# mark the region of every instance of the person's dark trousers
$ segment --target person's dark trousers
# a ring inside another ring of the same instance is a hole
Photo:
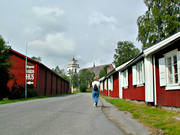
[[[94,89],[92,93],[93,102],[97,107],[99,95],[99,91],[94,91]]]

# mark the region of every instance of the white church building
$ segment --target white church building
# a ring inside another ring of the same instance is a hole
[[[79,71],[79,67],[80,69],[78,62],[77,64],[77,60],[75,60],[74,56],[73,58],[69,63],[67,68],[67,72],[70,77],[70,75],[71,71],[73,73],[78,73]]]

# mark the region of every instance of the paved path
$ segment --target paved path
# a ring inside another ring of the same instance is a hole
[[[136,120],[132,118],[132,116],[129,112],[125,111],[119,111],[116,107],[111,104],[107,102],[103,99],[101,97],[101,101],[103,105],[103,109],[102,109],[107,118],[118,126],[123,132],[129,135],[151,135],[152,133],[150,128],[146,127],[140,123]]]
[[[0,105],[0,135],[123,135],[120,129],[110,122],[103,114],[100,106],[96,108],[92,106],[91,94],[77,94],[63,97],[59,97],[35,100],[23,102],[14,103],[10,104]]]

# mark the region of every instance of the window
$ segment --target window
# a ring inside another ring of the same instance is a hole
[[[103,91],[103,82],[101,82],[100,85],[100,90]]]
[[[114,91],[113,90],[113,76],[110,76],[108,79],[108,90]]]
[[[177,84],[178,82],[178,78],[177,63],[177,54],[174,55],[166,58],[167,73],[168,77],[167,80],[168,78],[168,84]]]
[[[136,76],[137,80],[136,78],[137,82],[137,85],[142,85],[144,82],[144,71],[143,62],[139,62],[139,64],[138,62],[136,68],[137,66],[137,72]]]
[[[140,62],[133,66],[132,67],[133,82],[133,85],[142,86],[144,83],[144,64],[142,60],[141,62]]]
[[[105,80],[104,89],[107,90],[107,79]]]
[[[111,90],[113,91],[113,76],[110,77]]]
[[[110,78],[108,78],[108,90],[111,90],[110,86],[111,88],[110,84],[111,86],[110,82]]]
[[[128,86],[128,70],[125,70],[122,74],[122,87],[127,88]]]
[[[177,49],[176,49],[172,51],[163,55],[166,56],[160,59],[159,60],[159,70],[160,82],[160,86],[166,86],[167,91],[168,90],[173,89],[180,89],[180,84],[179,86],[180,82],[180,51],[179,53]]]

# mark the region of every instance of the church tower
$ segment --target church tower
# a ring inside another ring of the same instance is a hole
[[[70,77],[70,73],[72,72],[73,73],[78,73],[79,69],[80,68],[78,62],[77,64],[77,60],[75,60],[74,56],[73,58],[69,63],[67,68],[67,72]]]

